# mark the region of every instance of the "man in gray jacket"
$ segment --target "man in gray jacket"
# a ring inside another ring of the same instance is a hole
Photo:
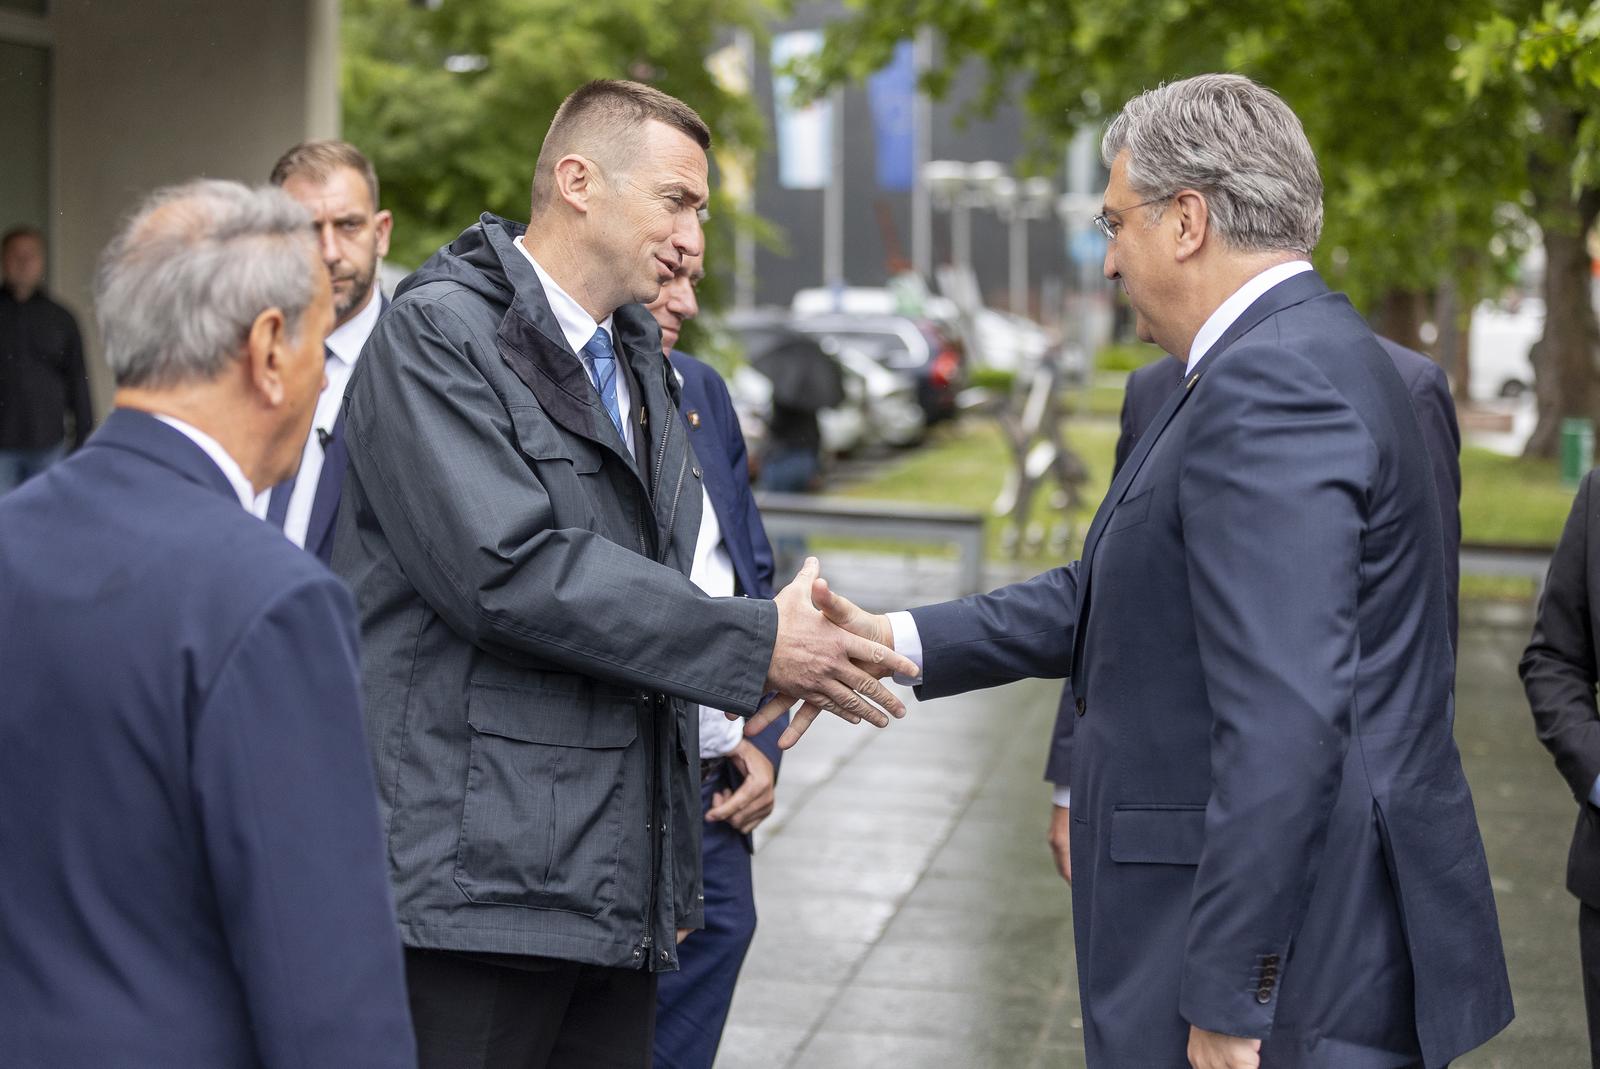
[[[749,715],[769,692],[819,697],[847,717],[882,724],[904,710],[877,680],[906,659],[831,627],[809,601],[815,562],[775,601],[704,597],[688,579],[700,520],[703,476],[676,411],[678,385],[664,362],[657,325],[644,308],[684,258],[703,251],[699,213],[707,200],[707,129],[691,108],[655,90],[630,82],[592,82],[567,98],[548,130],[535,171],[529,228],[487,214],[408,279],[372,335],[347,392],[345,420],[350,462],[333,563],[356,591],[363,629],[365,702],[423,1067],[648,1066],[657,973],[677,968],[676,934],[702,924],[696,703]]]

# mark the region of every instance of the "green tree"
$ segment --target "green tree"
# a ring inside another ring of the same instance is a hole
[[[1503,0],[1498,10],[1481,21],[1457,71],[1473,100],[1510,104],[1515,114],[1514,135],[1507,139],[1509,149],[1522,155],[1534,220],[1539,224],[1546,255],[1544,334],[1533,352],[1540,417],[1526,453],[1550,457],[1556,451],[1561,418],[1600,416],[1600,385],[1595,364],[1600,356],[1600,330],[1591,296],[1589,240],[1600,212],[1600,0],[1585,3]]]
[[[1175,0],[852,0],[852,16],[829,30],[827,47],[807,84],[815,87],[860,77],[885,61],[894,41],[925,25],[944,41],[944,59],[927,84],[936,93],[946,90],[959,63],[977,59],[990,74],[979,109],[1018,95],[1043,145],[1054,147],[1082,125],[1102,123],[1130,96],[1159,83],[1206,71],[1229,70],[1247,74],[1275,88],[1300,115],[1321,162],[1326,189],[1326,223],[1317,265],[1391,336],[1414,345],[1423,310],[1441,290],[1456,295],[1455,308],[1466,309],[1507,270],[1520,235],[1516,213],[1497,210],[1515,202],[1526,181],[1524,160],[1504,148],[1514,104],[1497,96],[1471,101],[1453,74],[1479,23],[1495,12],[1495,0],[1236,0],[1225,4]]]
[[[445,0],[431,11],[408,0],[344,0],[342,98],[345,136],[370,155],[380,176],[383,202],[396,216],[391,258],[402,265],[415,266],[488,210],[512,219],[527,219],[531,176],[543,135],[561,100],[577,86],[596,78],[631,78],[649,83],[694,106],[713,131],[713,154],[758,150],[765,130],[754,101],[719,87],[704,63],[732,29],[762,30],[769,16],[764,0],[685,0],[668,11],[647,0],[470,0]],[[708,245],[713,266],[730,264],[735,212],[714,194]]]

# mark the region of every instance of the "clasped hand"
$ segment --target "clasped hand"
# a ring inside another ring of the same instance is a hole
[[[757,734],[798,702],[803,702],[778,742],[783,749],[793,746],[820,712],[830,712],[854,724],[864,720],[880,728],[904,714],[904,705],[879,680],[893,674],[916,675],[917,665],[892,649],[892,635],[885,617],[866,613],[828,589],[816,558],[808,557],[795,579],[776,596],[779,613],[778,633],[766,685],[778,694],[747,722],[746,735]]]

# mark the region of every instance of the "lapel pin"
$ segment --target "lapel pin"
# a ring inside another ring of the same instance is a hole
[[[692,428],[698,429],[701,421],[700,416],[697,410],[691,409],[686,412],[687,420]]]

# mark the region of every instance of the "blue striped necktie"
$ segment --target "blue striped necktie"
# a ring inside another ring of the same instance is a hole
[[[616,360],[610,336],[603,327],[596,331],[582,351],[588,362],[603,404],[619,435],[623,437],[623,428],[618,399],[616,377],[617,373]]]

